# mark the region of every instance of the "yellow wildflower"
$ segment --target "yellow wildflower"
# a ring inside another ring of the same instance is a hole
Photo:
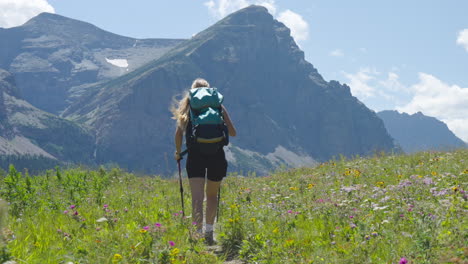
[[[140,229],[139,232],[142,233],[146,233],[148,231],[144,229]]]
[[[119,254],[114,254],[112,262],[113,261],[115,263],[121,261],[123,258],[123,256]]]
[[[314,184],[310,183],[308,185],[308,189],[312,189],[314,186]]]
[[[180,252],[181,251],[177,248],[173,248],[170,253],[171,256],[175,256],[179,254]]]
[[[384,182],[382,181],[380,181],[376,183],[376,186],[379,187],[383,187],[384,186]]]

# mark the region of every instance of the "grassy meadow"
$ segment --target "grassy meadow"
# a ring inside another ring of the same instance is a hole
[[[8,216],[1,220],[2,236],[0,247],[0,262],[11,260],[17,263],[275,263],[468,263],[468,224],[467,219],[468,149],[451,152],[424,152],[412,155],[377,155],[373,157],[334,160],[315,167],[278,171],[267,177],[240,177],[231,175],[223,182],[218,223],[216,228],[218,247],[207,247],[203,240],[196,238],[192,221],[188,180],[184,178],[186,216],[182,217],[178,180],[155,177],[139,177],[117,169],[90,171],[83,169],[57,170],[34,176],[18,172],[12,167],[0,176],[0,197],[8,203]]]

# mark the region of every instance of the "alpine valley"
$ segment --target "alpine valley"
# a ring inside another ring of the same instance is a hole
[[[196,77],[205,78],[225,96],[224,102],[238,131],[237,137],[231,139],[231,145],[226,149],[231,171],[243,174],[250,172],[264,175],[281,166],[308,166],[340,156],[370,155],[380,151],[401,151],[387,131],[381,119],[351,94],[349,87],[336,81],[325,81],[312,64],[304,60],[304,54],[294,41],[287,27],[273,18],[263,6],[250,6],[232,14],[189,39],[152,39],[138,40],[109,33],[87,23],[48,13],[41,14],[20,27],[0,30],[0,77],[0,156],[13,155],[16,162],[22,158],[40,157],[56,163],[75,163],[92,165],[115,164],[130,171],[168,175],[175,171],[173,142],[175,126],[169,109],[175,98],[180,98]]]

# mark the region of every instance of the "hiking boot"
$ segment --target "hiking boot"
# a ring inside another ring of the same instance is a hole
[[[205,235],[205,243],[210,246],[214,245],[215,243],[213,236],[213,231],[208,231],[210,232],[206,232]]]

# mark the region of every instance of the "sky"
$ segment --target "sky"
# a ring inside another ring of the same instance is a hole
[[[135,0],[0,0],[0,27],[8,28],[20,25],[41,12],[50,12],[91,23],[105,30],[121,35],[137,38],[189,38],[232,12],[252,4],[264,5],[274,17],[290,28],[294,38],[305,54],[306,58],[326,80],[336,80],[350,85],[352,94],[374,111],[391,110],[412,114],[419,112],[443,120],[457,136],[468,143],[468,1],[464,0],[400,0],[386,1],[364,0],[358,1],[336,0]]]

